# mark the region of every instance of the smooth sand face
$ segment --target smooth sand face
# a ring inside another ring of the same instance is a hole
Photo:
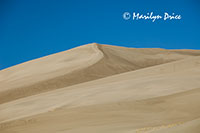
[[[95,43],[82,46],[66,51],[34,60],[19,65],[0,71],[0,132],[5,133],[36,133],[34,132],[53,133],[57,132],[62,133],[128,133],[137,132],[135,133],[151,132],[160,133],[167,132],[175,133],[180,132],[186,133],[190,132],[199,133],[200,128],[200,108],[199,104],[200,96],[200,51],[196,50],[182,50],[146,49],[126,48],[122,47],[96,44]]]

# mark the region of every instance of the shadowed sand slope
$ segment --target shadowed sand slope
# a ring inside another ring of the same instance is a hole
[[[199,130],[200,106],[199,108],[200,92],[200,51],[196,50],[170,50],[146,48],[145,49],[129,48],[114,46],[94,44],[89,44],[66,51],[34,60],[0,71],[0,132],[5,133],[33,133],[37,132],[48,133],[146,133],[150,132],[163,133],[161,132],[177,133],[181,132],[197,133]]]
[[[1,87],[0,92],[0,103],[2,103],[28,96],[52,90],[69,86],[76,84],[93,80],[121,73],[161,64],[187,58],[193,56],[200,55],[200,51],[190,50],[174,50],[154,49],[148,48],[142,49],[128,48],[115,46],[103,45],[94,43],[92,44],[84,45],[70,50],[48,56],[34,60],[0,71],[0,81]]]

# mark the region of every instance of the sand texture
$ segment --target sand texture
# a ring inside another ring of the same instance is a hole
[[[157,48],[130,48],[92,43],[61,52],[26,62],[0,71],[0,133],[200,133],[200,50],[169,50]]]

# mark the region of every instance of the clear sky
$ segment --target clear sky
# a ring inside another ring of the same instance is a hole
[[[26,61],[69,49],[81,45],[94,42],[115,45],[131,47],[157,47],[171,49],[200,49],[200,0],[128,0],[0,0],[0,70]],[[170,13],[181,14],[182,18],[181,20],[175,20],[167,21],[157,20],[154,22],[142,20],[135,21],[131,20],[124,20],[122,16],[124,12],[137,12],[143,14],[150,12],[154,12],[154,14],[162,14],[166,12]]]

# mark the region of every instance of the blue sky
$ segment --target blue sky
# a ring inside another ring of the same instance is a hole
[[[93,42],[130,47],[157,47],[171,49],[200,49],[200,4],[199,0],[169,0],[167,1],[157,0],[89,0],[12,0],[0,0],[0,70],[26,61],[69,49],[81,45]],[[124,20],[122,16],[124,12],[137,12],[142,13],[153,12],[156,14],[162,14],[166,12],[170,13],[181,14],[182,18],[181,20],[164,21],[158,20],[154,22],[141,20],[140,21]]]

